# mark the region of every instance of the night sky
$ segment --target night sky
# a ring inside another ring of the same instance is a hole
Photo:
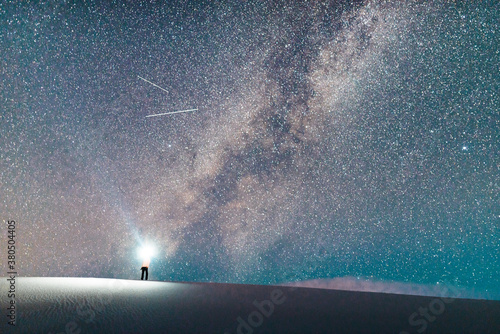
[[[135,255],[142,242],[154,243],[158,251],[150,266],[150,279],[270,284],[322,278],[353,277],[423,284],[446,282],[477,289],[498,289],[500,266],[500,22],[498,1],[427,2],[293,1],[54,1],[32,4],[0,4],[0,188],[0,220],[16,220],[18,271],[19,276],[65,276],[139,278],[141,261]],[[146,118],[147,115],[194,108],[198,111]],[[6,246],[5,223],[0,241]],[[141,76],[164,89],[160,89],[137,77]]]

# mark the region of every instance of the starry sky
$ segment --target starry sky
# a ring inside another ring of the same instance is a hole
[[[497,1],[430,2],[426,1],[83,1],[13,2],[0,5],[0,131],[0,220],[17,220],[18,273],[22,276],[65,276],[138,278],[141,261],[135,256],[140,243],[153,243],[158,251],[150,266],[150,279],[271,284],[301,280],[355,277],[423,284],[446,282],[472,288],[491,289],[500,287],[500,207],[499,203],[500,135],[500,31]],[[196,108],[193,112],[146,118],[147,115]],[[0,241],[6,245],[5,223]]]

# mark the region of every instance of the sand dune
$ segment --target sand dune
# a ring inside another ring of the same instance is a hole
[[[390,293],[347,291],[284,286],[266,286],[208,283],[182,283],[84,278],[21,278],[16,280],[16,326],[9,326],[4,315],[0,327],[0,333],[170,333],[396,333],[500,333],[500,301],[407,295]],[[7,285],[1,284],[1,307],[5,315],[8,304]]]

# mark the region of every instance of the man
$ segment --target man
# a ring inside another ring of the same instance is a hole
[[[148,269],[150,262],[150,257],[146,257],[143,262],[141,269],[142,273],[141,276],[141,280],[144,280],[144,276],[145,276],[145,280],[148,280]]]

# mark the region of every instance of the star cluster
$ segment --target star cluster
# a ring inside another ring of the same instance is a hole
[[[151,1],[11,4],[0,7],[1,64],[0,174],[2,219],[17,220],[21,276],[90,276],[136,278],[139,264],[134,255],[139,244],[147,240],[160,250],[150,266],[152,279],[270,284],[298,280],[355,276],[414,283],[446,281],[470,287],[491,289],[499,286],[499,125],[499,44],[498,5],[493,1],[477,4],[365,1],[346,2],[330,1],[180,1],[176,4]],[[146,115],[194,108],[198,111],[151,118]],[[138,75],[156,84],[160,89],[139,79]]]

